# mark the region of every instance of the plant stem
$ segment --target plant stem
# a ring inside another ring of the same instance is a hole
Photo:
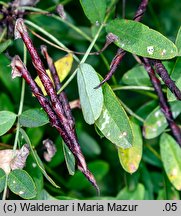
[[[2,200],[6,200],[7,192],[8,187],[7,183],[8,179],[8,174],[6,174],[6,178],[5,185],[3,193]]]
[[[4,28],[4,29],[0,37],[0,42],[1,42],[5,34],[6,34],[7,28]]]
[[[104,26],[104,23],[103,23],[98,30],[98,31],[90,45],[87,50],[85,54],[79,64],[80,65],[81,64],[83,64],[86,60],[89,55],[89,54],[95,43],[101,31]],[[76,75],[79,67],[78,65],[78,68],[77,68],[76,69],[69,78],[62,86],[57,93],[60,94],[73,79]]]
[[[122,90],[143,90],[150,91],[154,91],[154,88],[153,87],[143,86],[116,86],[114,87],[115,86],[112,87],[113,91]]]
[[[124,108],[130,115],[134,117],[142,123],[144,122],[144,119],[139,116],[130,109],[123,101],[119,99],[119,100],[121,104]]]
[[[160,161],[162,161],[161,156],[154,150],[156,149],[153,149],[150,145],[146,144],[145,146],[157,157]]]
[[[51,34],[39,26],[32,22],[28,20],[24,20],[25,23],[39,31],[48,37],[53,41],[59,46],[67,50],[67,51],[70,50],[55,37]],[[75,55],[73,55],[74,59],[78,62],[80,62],[79,58]]]
[[[51,18],[52,17],[57,20],[65,24],[71,28],[76,32],[82,36],[82,37],[91,42],[92,40],[92,38],[87,35],[87,34],[82,31],[77,27],[71,23],[54,14],[51,14]],[[46,15],[47,14],[49,14],[49,12],[47,11],[32,7],[25,6],[27,7],[18,7],[21,9],[33,11],[38,12],[40,12]],[[101,57],[107,68],[108,70],[109,68],[109,64],[107,60],[103,54],[100,54]],[[94,45],[95,48],[98,52],[100,49],[95,43]]]
[[[91,52],[91,50],[95,44],[97,39],[98,38],[100,33],[106,22],[109,16],[109,14],[107,14],[107,15],[104,20],[104,21],[101,25],[96,34],[93,40],[87,50],[84,56],[80,62],[79,65],[85,62],[87,58],[88,57],[90,52]],[[75,76],[77,73],[78,67],[72,74],[69,78],[64,84],[58,92],[59,95],[60,93],[60,92],[64,90],[64,89],[71,81]]]
[[[17,119],[18,117],[17,124],[16,132],[13,148],[13,152],[14,150],[13,157],[14,155],[14,154],[17,148],[19,133],[20,128],[19,117],[21,114],[23,110],[24,99],[25,91],[25,80],[22,80],[21,94],[20,99],[19,109]],[[27,58],[27,53],[25,45],[24,46],[24,64],[26,64]]]

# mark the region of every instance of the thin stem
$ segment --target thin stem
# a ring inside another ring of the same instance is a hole
[[[125,16],[125,10],[126,0],[122,0],[122,17],[124,20]]]
[[[17,148],[19,135],[20,125],[19,121],[19,117],[21,114],[23,110],[24,99],[25,91],[25,80],[22,80],[21,94],[20,99],[19,109],[17,119],[18,117],[17,123],[16,132],[13,148],[13,153],[14,151],[13,155],[14,157],[14,154]],[[27,53],[25,45],[24,46],[24,64],[26,64],[27,58]]]
[[[90,52],[94,45],[101,31],[104,26],[104,24],[102,24],[98,30],[98,31],[89,47],[88,48],[84,56],[80,62],[79,65],[85,62],[87,58],[88,57]],[[62,86],[57,93],[58,94],[60,94],[67,86],[73,79],[76,75],[78,70],[78,68],[75,69],[75,70],[69,78]]]
[[[42,28],[34,23],[28,20],[24,20],[24,22],[30,26],[31,26],[42,33],[48,37],[53,41],[59,46],[67,50],[68,52],[68,50],[70,51],[65,45],[61,43],[58,39]],[[75,55],[73,55],[74,59],[78,62],[79,62],[79,58]]]
[[[3,193],[2,200],[6,200],[7,193],[8,185],[8,174],[6,174],[5,186],[4,189]]]
[[[65,5],[73,0],[65,0],[61,2],[59,2],[59,3],[48,8],[47,11],[54,11],[56,8],[58,4]]]
[[[142,123],[144,123],[144,119],[139,116],[130,109],[123,101],[119,99],[119,100],[121,104],[124,108],[130,115],[134,117]]]
[[[0,37],[0,43],[4,37],[5,33],[6,35],[7,28],[4,28],[4,29]]]
[[[143,86],[116,86],[114,87],[115,86],[112,87],[113,91],[122,90],[139,90],[150,91],[154,91],[154,88],[153,87]]]
[[[58,16],[53,14],[51,14],[51,18],[52,17],[57,20],[65,24],[81,35],[83,37],[89,41],[93,40],[86,34],[77,27],[71,23],[66,20],[65,20]],[[27,10],[37,12],[42,12],[40,13],[47,15],[45,14],[49,14],[49,12],[38,8],[33,7],[23,6],[24,7],[19,7],[19,9]]]
[[[12,147],[13,146],[8,144],[2,143],[0,143],[0,147],[3,147],[7,149],[7,148],[11,149]]]
[[[76,32],[82,36],[82,37],[91,42],[92,40],[92,38],[87,35],[87,34],[82,31],[77,27],[71,23],[54,14],[51,14],[51,18],[52,17],[57,20],[67,25],[71,28]],[[27,6],[25,7],[20,7],[20,9],[28,10],[38,12],[40,12],[46,15],[46,14],[50,14],[48,13],[50,12],[42,10],[37,8],[31,7],[27,7]],[[109,68],[109,64],[107,60],[103,54],[100,54],[101,57],[107,68],[108,70]],[[98,51],[100,51],[100,49],[95,43],[94,45],[95,49]],[[64,48],[66,48],[65,45]],[[38,25],[37,27],[39,27]]]
[[[161,156],[154,150],[156,149],[153,149],[150,145],[146,144],[145,146],[157,157],[160,161],[162,161]]]

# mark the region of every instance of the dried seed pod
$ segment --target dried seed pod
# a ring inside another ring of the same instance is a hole
[[[98,191],[99,191],[96,181],[94,177],[90,172],[87,167],[84,157],[79,146],[75,132],[73,128],[71,130],[69,126],[65,128],[64,126],[52,108],[50,103],[48,99],[45,98],[41,90],[37,85],[30,75],[25,66],[19,57],[20,56],[15,56],[13,60],[13,64],[12,64],[20,73],[30,87],[32,91],[32,92],[38,100],[42,107],[48,115],[50,121],[53,127],[55,127],[60,134],[66,144],[70,150],[74,155],[77,162],[78,169],[79,169]]]
[[[26,143],[25,145],[23,145],[21,149],[13,151],[12,149],[0,150],[0,168],[1,168],[6,172],[4,173],[9,174],[11,170],[18,169],[23,169],[24,165],[25,167],[26,160],[29,154],[29,147]]]

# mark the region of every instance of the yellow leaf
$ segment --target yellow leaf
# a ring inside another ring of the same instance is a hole
[[[143,144],[140,127],[139,126],[134,120],[130,119],[132,121],[130,121],[132,126],[133,134],[133,144],[131,148],[125,149],[124,149],[120,147],[118,149],[118,154],[120,162],[125,171],[126,171],[131,174],[135,172],[136,172],[137,168],[138,169],[140,161],[142,157],[142,148]]]
[[[73,61],[73,55],[71,54],[69,54],[64,57],[59,59],[55,62],[55,66],[59,77],[60,81],[63,81],[69,73],[71,69]],[[44,96],[48,95],[47,94],[41,81],[40,82],[40,78],[37,76],[35,79],[35,81],[39,87],[40,87],[43,92]],[[46,70],[47,73],[50,78],[51,78],[52,82],[53,82],[50,71],[48,70]]]

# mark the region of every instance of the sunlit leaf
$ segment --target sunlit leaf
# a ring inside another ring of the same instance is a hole
[[[16,119],[16,114],[9,111],[0,111],[0,136],[1,136],[7,132],[13,125]]]
[[[145,120],[144,125],[143,132],[144,130],[144,135],[146,139],[151,139],[158,136],[165,130],[168,125],[168,124],[164,115],[160,109],[161,108],[157,107],[149,114]],[[173,101],[175,102],[171,102],[170,105],[173,116],[175,119],[181,112],[181,102],[179,101]]]
[[[3,169],[0,168],[0,193],[4,190],[6,178],[6,174]]]
[[[137,188],[135,190],[131,191],[129,191],[128,187],[123,188],[118,194],[116,198],[118,200],[143,200],[144,198],[145,193],[145,189],[143,185],[142,184],[138,184]]]
[[[16,194],[25,199],[30,199],[35,197],[37,192],[36,193],[36,188],[32,178],[31,177],[26,171],[17,169],[12,171],[11,171],[9,175],[8,176],[8,186],[11,191]]]
[[[127,51],[135,54],[140,56],[152,58],[157,59],[169,59],[173,58],[178,55],[178,51],[176,46],[175,46],[173,42],[168,39],[160,33],[139,22],[134,21],[130,20],[120,19],[117,19],[113,20],[109,23],[108,24],[106,28],[107,33],[112,33],[118,36],[118,40],[115,41],[115,44],[121,48]]]
[[[73,61],[73,55],[71,54],[66,55],[65,57],[61,58],[55,62],[55,66],[59,77],[60,81],[63,81],[69,73],[71,69]],[[35,80],[35,81],[41,89],[42,90],[44,95],[46,96],[47,94],[42,83],[41,82],[39,77],[37,76]],[[51,78],[51,74],[49,70],[50,69],[46,70],[47,73],[53,82],[52,76]]]
[[[161,155],[165,171],[170,181],[174,186],[177,190],[181,190],[181,160],[180,162],[181,154],[181,149],[177,142],[169,135],[165,133],[161,136],[160,143]]]
[[[178,55],[181,56],[181,27],[180,27],[177,35],[176,42],[175,43],[178,49]]]
[[[96,22],[101,23],[103,22],[105,16],[106,10],[106,0],[80,0],[80,2],[85,14],[87,17],[91,22],[91,23],[96,24]]]
[[[102,88],[96,89],[93,88],[100,84],[100,82],[99,78],[96,72],[92,66],[88,64],[85,63],[80,65],[78,70],[77,77],[78,87],[80,99],[83,115],[85,120],[88,124],[92,124],[97,120],[101,113],[103,105],[103,97]]]
[[[123,148],[123,149],[127,148],[131,148],[133,139],[132,131],[128,117],[126,113],[122,107],[118,99],[107,83],[103,87],[104,100],[104,104],[102,112],[100,116],[96,122],[96,125],[102,133],[108,139],[117,146]]]
[[[133,135],[133,144],[131,148],[126,149],[118,148],[118,153],[120,162],[122,166],[127,172],[132,173],[133,173],[138,169],[139,165],[142,155],[142,146],[143,144],[141,130],[139,126],[136,122],[132,120],[131,122]]]
[[[30,109],[23,112],[20,116],[20,123],[22,126],[31,128],[34,127],[39,127],[44,125],[48,123],[49,121],[49,120],[45,112],[44,111],[44,110],[37,108],[33,109]]]

